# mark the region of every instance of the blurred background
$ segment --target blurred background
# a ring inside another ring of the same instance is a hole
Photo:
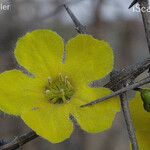
[[[0,0],[0,4],[5,5],[9,5],[9,9],[5,10],[0,9],[0,72],[18,67],[18,66],[14,58],[13,51],[15,47],[17,39],[22,36],[27,32],[36,29],[50,29],[54,30],[63,37],[65,41],[77,34],[71,19],[62,6],[64,3],[68,5],[80,21],[83,24],[87,26],[88,33],[93,35],[95,38],[102,39],[109,42],[115,53],[115,69],[120,68],[134,63],[140,59],[145,57],[149,54],[144,33],[144,30],[141,16],[139,12],[134,12],[133,9],[127,9],[131,2],[131,0],[57,0]],[[52,144],[41,138],[38,138],[18,149],[23,150],[97,150],[129,150],[129,145],[128,136],[122,114],[120,111],[116,116],[111,129],[100,134],[88,134],[83,131],[77,126],[75,126],[75,130],[70,139],[60,144]],[[19,118],[5,114],[0,111],[0,139],[8,139],[27,132],[31,130]]]

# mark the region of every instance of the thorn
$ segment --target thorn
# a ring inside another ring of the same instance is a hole
[[[137,2],[138,4],[138,0],[133,0],[133,1],[128,8],[129,9],[133,7]]]
[[[86,27],[81,24],[77,18],[73,13],[68,6],[64,4],[65,5],[63,5],[67,12],[71,18],[75,25],[75,29],[79,32],[77,33],[86,34]]]

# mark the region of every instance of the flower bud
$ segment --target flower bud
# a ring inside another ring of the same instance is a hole
[[[143,101],[143,105],[145,110],[148,112],[150,112],[150,89],[141,89],[141,97]]]

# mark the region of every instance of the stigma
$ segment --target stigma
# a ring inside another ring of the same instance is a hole
[[[74,89],[71,83],[68,78],[68,76],[64,76],[60,73],[54,80],[50,77],[48,77],[48,82],[45,88],[45,94],[47,99],[50,103],[57,104],[61,104],[66,103],[70,101],[74,93]]]

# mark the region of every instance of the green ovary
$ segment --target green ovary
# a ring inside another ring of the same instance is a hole
[[[56,104],[60,104],[65,103],[71,100],[72,95],[73,97],[74,91],[73,87],[69,81],[67,76],[63,76],[62,74],[59,74],[57,78],[53,80],[49,77],[48,79],[48,83],[46,87],[45,88],[45,93],[47,100],[51,103]]]
[[[144,109],[148,112],[150,112],[150,89],[142,89],[141,95],[143,102]]]

